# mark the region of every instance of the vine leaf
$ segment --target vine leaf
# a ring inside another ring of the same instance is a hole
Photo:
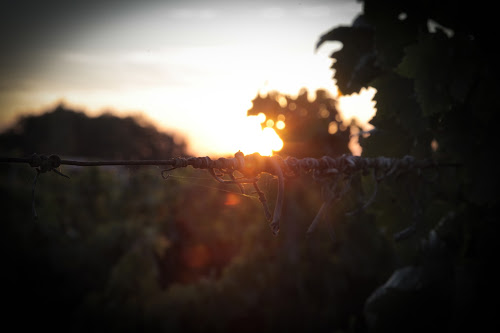
[[[341,26],[333,29],[321,36],[316,46],[316,50],[324,43],[328,41],[337,41],[342,43],[343,47],[338,51],[332,52],[331,57],[335,60],[331,68],[335,71],[335,77],[338,87],[342,94],[347,94],[358,93],[364,87],[368,87],[371,80],[380,74],[380,70],[376,62],[376,55],[374,47],[374,37],[373,30],[364,20],[361,14],[355,21],[352,27]]]

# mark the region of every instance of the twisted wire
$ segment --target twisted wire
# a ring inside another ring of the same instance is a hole
[[[366,157],[347,155],[336,157],[324,156],[318,159],[309,157],[300,159],[293,157],[282,158],[278,156],[262,156],[257,153],[245,155],[239,150],[233,158],[220,158],[213,160],[209,157],[177,157],[164,160],[135,160],[79,161],[62,159],[56,155],[49,156],[36,154],[23,158],[0,157],[0,163],[27,163],[37,171],[33,185],[33,212],[35,217],[34,195],[36,183],[40,174],[52,171],[61,176],[68,177],[59,171],[60,165],[67,165],[87,167],[92,166],[143,166],[147,165],[169,167],[161,172],[162,177],[166,179],[170,171],[190,166],[197,169],[206,169],[215,180],[224,184],[237,184],[243,192],[242,184],[252,184],[256,190],[273,234],[278,235],[284,199],[285,180],[306,174],[311,173],[314,179],[320,182],[333,179],[337,182],[347,180],[341,191],[336,190],[337,183],[333,188],[329,197],[325,201],[308,230],[309,234],[313,231],[323,215],[327,206],[341,198],[349,188],[350,178],[356,173],[360,171],[367,175],[371,171],[376,183],[389,176],[414,170],[440,166],[458,166],[458,163],[439,163],[433,160],[417,160],[411,156],[405,156],[401,158],[377,157],[372,158]],[[271,216],[265,195],[256,184],[261,173],[266,173],[276,176],[278,180],[278,188],[274,212]],[[372,196],[361,209],[365,208],[373,201],[377,190],[377,186]],[[234,177],[236,171],[243,176],[239,178]],[[229,180],[223,179],[225,174],[230,176]]]

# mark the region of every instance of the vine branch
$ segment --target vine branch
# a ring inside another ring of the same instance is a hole
[[[190,166],[197,169],[206,169],[215,180],[224,184],[237,184],[243,192],[242,184],[253,184],[268,220],[273,234],[277,235],[280,227],[280,222],[284,200],[285,180],[296,177],[306,173],[311,173],[316,180],[325,183],[333,178],[337,179],[334,187],[330,190],[330,194],[321,208],[308,230],[308,234],[312,233],[324,213],[326,207],[341,198],[350,187],[346,185],[340,193],[336,189],[339,176],[346,180],[348,185],[352,176],[359,171],[366,173],[371,170],[377,186],[382,179],[395,173],[399,174],[413,170],[446,166],[460,166],[456,163],[439,163],[433,160],[417,160],[411,156],[400,158],[377,157],[373,158],[348,155],[344,155],[337,157],[324,156],[318,159],[309,157],[300,159],[293,157],[282,158],[278,156],[262,156],[257,153],[245,155],[239,150],[233,158],[220,158],[213,160],[208,157],[179,157],[162,160],[122,160],[82,161],[61,159],[57,154],[48,156],[36,154],[23,158],[0,157],[0,163],[25,163],[36,169],[37,173],[34,180],[32,189],[33,199],[33,213],[36,219],[34,199],[35,187],[40,174],[52,171],[62,176],[69,178],[57,169],[62,165],[68,165],[85,167],[96,166],[163,166],[169,168],[162,170],[161,174],[165,178],[164,174],[176,169]],[[258,187],[257,182],[262,173],[266,173],[276,176],[278,181],[278,188],[274,212],[271,216],[265,195]],[[373,195],[361,209],[366,208],[373,200],[377,191],[376,186]],[[240,178],[236,178],[233,173],[237,171],[244,176]],[[230,175],[230,180],[223,179],[224,174]],[[215,170],[219,170],[223,174],[218,174]]]

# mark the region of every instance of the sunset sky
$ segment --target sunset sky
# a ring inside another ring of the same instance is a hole
[[[62,102],[67,106],[97,114],[110,109],[120,115],[142,113],[159,127],[180,134],[189,143],[189,152],[196,155],[217,155],[230,154],[240,150],[249,153],[263,150],[259,145],[260,125],[256,119],[248,119],[245,115],[257,93],[273,90],[296,95],[303,86],[312,92],[319,88],[327,89],[335,96],[336,89],[332,76],[330,54],[338,45],[328,42],[316,52],[315,45],[320,35],[338,25],[350,25],[361,10],[361,5],[354,0],[322,1],[130,1],[50,1],[3,1],[0,13],[0,129],[6,128],[20,113],[40,112]],[[355,100],[343,100],[344,112],[348,117],[357,114],[366,121],[373,112],[369,98],[357,98],[363,103],[354,106]]]

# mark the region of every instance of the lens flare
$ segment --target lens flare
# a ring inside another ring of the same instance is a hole
[[[285,122],[281,120],[278,120],[277,124],[276,122],[276,128],[279,130],[283,130],[285,127]]]

